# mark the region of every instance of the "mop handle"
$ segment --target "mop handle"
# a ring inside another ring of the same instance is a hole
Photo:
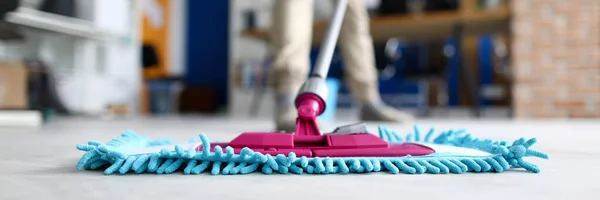
[[[338,38],[343,21],[347,6],[347,0],[337,0],[334,13],[330,21],[323,40],[315,66],[311,75],[313,77],[317,77],[326,78],[330,67],[334,51]]]
[[[337,0],[336,8],[328,26],[316,63],[311,76],[301,87],[295,100],[298,116],[296,122],[296,137],[313,136],[320,136],[321,133],[316,122],[316,117],[322,114],[325,110],[328,93],[328,89],[325,80],[326,79],[331,62],[334,50],[342,24],[347,5],[347,0]]]

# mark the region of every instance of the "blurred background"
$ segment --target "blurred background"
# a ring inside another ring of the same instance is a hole
[[[260,119],[270,119],[273,111],[271,92],[267,86],[266,73],[271,65],[268,37],[273,0],[224,0],[212,1],[190,0],[1,0],[0,5],[0,126],[38,126],[61,116],[100,118],[120,118],[194,115]],[[421,118],[498,118],[502,119],[573,118],[600,118],[600,0],[366,0],[371,16],[371,31],[375,48],[381,93],[384,101],[393,106],[410,112]],[[329,120],[352,120],[357,106],[342,84],[329,89],[334,94],[327,106],[335,108]],[[333,8],[332,1],[315,1],[312,61],[316,59],[320,42]],[[332,81],[341,80],[344,74],[340,57],[336,52],[329,75]]]

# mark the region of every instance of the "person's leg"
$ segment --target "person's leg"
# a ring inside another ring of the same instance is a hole
[[[270,37],[271,46],[273,53],[273,64],[270,73],[270,80],[275,96],[275,120],[277,130],[295,131],[295,121],[297,116],[294,104],[294,99],[300,87],[307,78],[310,68],[310,52],[312,37],[313,15],[313,0],[275,0],[272,14],[272,23]]]
[[[382,102],[378,88],[378,81],[375,61],[373,41],[370,32],[368,12],[364,0],[348,0],[348,5],[340,35],[340,44],[345,74],[345,82],[353,96],[361,103],[361,116],[362,120],[386,121],[405,121],[413,119],[406,113],[398,111]]]

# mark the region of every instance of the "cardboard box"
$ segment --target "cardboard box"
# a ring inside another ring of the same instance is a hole
[[[28,75],[26,67],[22,63],[14,62],[0,62],[0,109],[26,109],[28,104],[27,85],[27,79]]]

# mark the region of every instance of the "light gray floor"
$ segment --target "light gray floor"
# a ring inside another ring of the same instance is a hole
[[[59,119],[38,129],[0,129],[0,199],[145,199],[364,199],[497,199],[597,199],[600,192],[600,175],[598,171],[600,164],[600,121],[563,121],[527,122],[505,121],[424,121],[418,122],[424,129],[433,126],[439,129],[456,128],[467,128],[478,136],[499,139],[516,139],[522,136],[539,138],[535,148],[547,152],[551,160],[527,159],[541,167],[542,172],[537,174],[514,171],[497,174],[421,175],[394,175],[383,173],[363,175],[268,175],[258,174],[230,176],[192,175],[173,174],[169,175],[121,175],[105,176],[99,171],[77,171],[73,168],[82,153],[75,149],[75,145],[92,140],[107,141],[128,129],[153,137],[167,137],[183,142],[203,131],[214,140],[230,140],[242,131],[267,130],[271,128],[269,121],[252,121],[239,119],[189,118],[166,118],[123,120]],[[394,129],[404,132],[411,131],[411,125],[389,125]]]

